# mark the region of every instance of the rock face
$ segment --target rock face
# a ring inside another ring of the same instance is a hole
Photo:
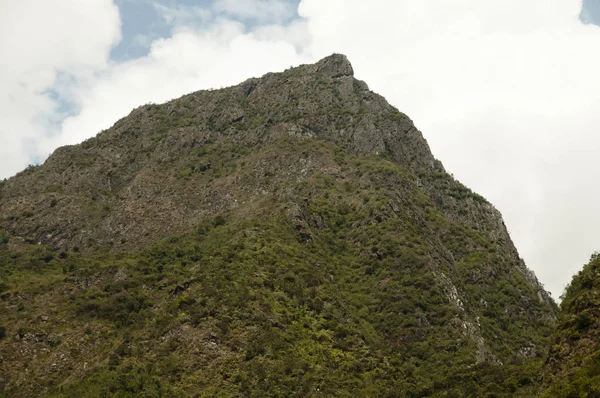
[[[44,335],[60,332],[62,342],[69,341],[69,351],[60,342],[50,349],[32,338],[0,340],[0,355],[11,369],[3,379],[5,391],[22,396],[67,383],[76,395],[88,383],[126,374],[134,364],[123,359],[136,357],[136,365],[156,362],[156,352],[172,347],[172,354],[194,371],[178,377],[147,367],[142,373],[177,395],[197,395],[199,391],[227,391],[233,395],[266,396],[261,386],[270,386],[272,394],[378,395],[411,390],[416,396],[472,393],[469,389],[509,394],[529,385],[502,385],[502,379],[483,384],[469,375],[473,366],[506,370],[511,363],[542,359],[556,314],[555,304],[520,258],[496,208],[447,174],[412,121],[355,78],[346,56],[335,54],[318,62],[248,80],[235,87],[193,93],[161,105],[144,105],[82,145],[59,148],[42,166],[31,168],[0,184],[1,265],[7,270],[6,317],[7,336],[41,327],[34,317],[43,291],[54,310],[43,323]],[[37,357],[35,351],[66,349],[64,366],[44,383],[27,382],[25,368],[41,377],[51,356]],[[34,278],[31,286],[22,285],[23,273],[34,272],[30,263],[63,271],[65,278]],[[93,352],[95,360],[82,369],[82,351]],[[92,345],[91,336],[107,339],[108,345]],[[127,339],[110,331],[128,329]],[[32,308],[23,315],[19,302]]]
[[[11,219],[1,226],[12,235],[54,246],[76,245],[81,248],[97,245],[104,247],[125,238],[128,248],[155,241],[159,237],[188,230],[207,214],[221,211],[236,205],[234,199],[240,189],[258,189],[259,181],[253,181],[254,186],[241,185],[230,179],[218,184],[206,184],[207,180],[229,173],[236,163],[236,156],[255,151],[281,137],[290,136],[306,139],[328,139],[356,154],[377,154],[388,156],[398,164],[416,171],[443,173],[442,165],[433,158],[426,142],[409,118],[394,109],[381,97],[369,91],[365,84],[353,78],[351,65],[344,55],[333,55],[313,65],[303,66],[278,74],[269,74],[259,79],[251,79],[238,86],[222,90],[197,92],[162,105],[147,105],[137,109],[110,129],[80,145],[58,149],[39,170],[29,170],[4,183],[0,192],[2,214]],[[219,150],[239,151],[222,156]],[[199,184],[185,183],[191,180]]]

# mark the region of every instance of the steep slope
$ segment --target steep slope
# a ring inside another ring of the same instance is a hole
[[[170,234],[183,232],[194,226],[205,215],[230,208],[240,201],[251,201],[259,195],[264,183],[258,169],[251,175],[252,181],[237,181],[239,169],[249,170],[238,161],[245,155],[258,150],[278,138],[285,136],[328,139],[354,153],[388,155],[401,166],[431,172],[444,170],[431,154],[427,144],[410,120],[392,107],[381,97],[369,91],[366,85],[352,77],[352,67],[344,56],[332,56],[314,65],[294,68],[280,74],[269,74],[259,79],[251,79],[238,86],[222,90],[197,92],[162,105],[147,105],[137,109],[110,129],[80,145],[58,149],[39,170],[31,169],[6,182],[0,191],[3,212],[10,220],[3,227],[16,236],[61,247],[67,242],[78,245],[82,249],[98,245],[105,248],[122,239],[129,241],[127,248],[138,247]]]
[[[141,106],[108,130],[80,145],[58,149],[41,167],[30,168],[0,185],[0,270],[3,281],[0,313],[6,336],[0,342],[0,386],[11,396],[30,396],[44,391],[51,396],[132,394],[141,391],[148,396],[196,395],[283,396],[331,395],[346,396],[412,395],[529,394],[555,318],[556,306],[517,254],[497,209],[447,174],[413,123],[355,77],[345,56],[334,55],[316,63],[265,76],[222,90],[197,92],[165,104]]]
[[[548,357],[544,366],[543,379],[544,392],[543,396],[552,397],[579,397],[587,396],[591,397],[600,396],[600,255],[594,254],[588,264],[575,276],[566,291],[561,306],[561,311]]]

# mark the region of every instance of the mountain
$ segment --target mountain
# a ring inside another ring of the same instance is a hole
[[[517,253],[500,214],[489,202],[454,179],[431,153],[428,144],[411,120],[354,77],[352,66],[344,55],[335,54],[311,65],[304,65],[246,81],[234,87],[193,93],[164,104],[140,106],[107,130],[79,145],[58,148],[42,166],[31,167],[0,184],[0,390],[7,396],[257,396],[532,396],[557,315],[556,305]]]
[[[561,309],[549,354],[543,369],[543,397],[593,397],[600,396],[600,256],[597,252],[592,257],[589,263],[576,275],[565,292],[561,305]]]

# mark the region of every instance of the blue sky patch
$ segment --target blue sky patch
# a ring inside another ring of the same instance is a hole
[[[583,0],[582,11],[580,15],[580,19],[585,23],[589,23],[593,24],[600,25],[600,0]]]
[[[251,19],[242,20],[224,10],[214,7],[219,0],[114,0],[120,11],[122,24],[122,40],[111,52],[111,61],[121,62],[141,57],[147,55],[154,40],[171,36],[175,21],[171,16],[176,14],[180,17],[185,17],[188,22],[193,22],[195,28],[202,28],[202,24],[208,24],[216,18],[225,16],[231,19],[237,19],[244,23],[249,29],[267,21],[259,21]],[[284,0],[293,12],[289,19],[298,18],[297,9],[300,0]],[[200,11],[206,11],[205,19],[201,18]]]

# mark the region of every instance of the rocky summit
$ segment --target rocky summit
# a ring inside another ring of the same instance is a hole
[[[46,161],[0,183],[0,397],[138,396],[142,397],[316,397],[535,396],[540,390],[541,367],[546,360],[558,308],[516,251],[499,212],[489,202],[454,179],[433,156],[426,141],[410,119],[354,77],[353,68],[345,56],[336,54],[314,63],[248,80],[234,87],[192,93],[166,103],[140,106],[107,130],[79,145],[58,148]]]

